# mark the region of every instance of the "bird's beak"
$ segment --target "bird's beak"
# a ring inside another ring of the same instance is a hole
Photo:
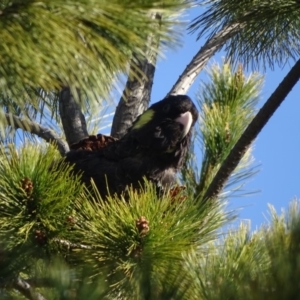
[[[185,137],[188,133],[191,127],[193,120],[192,114],[188,111],[180,115],[175,121],[181,123],[183,126],[183,137]]]

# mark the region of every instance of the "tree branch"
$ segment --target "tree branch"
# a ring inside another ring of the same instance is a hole
[[[150,99],[155,71],[155,67],[157,55],[157,50],[159,46],[159,38],[149,34],[145,49],[146,54],[146,58],[142,59],[136,54],[133,54],[128,79],[124,90],[115,112],[112,125],[111,134],[113,137],[120,138],[126,133],[128,128],[132,125],[133,121],[148,108]],[[159,22],[162,16],[156,13],[150,17],[156,18]],[[142,74],[142,78],[137,78],[137,71]]]
[[[286,97],[299,80],[300,78],[300,59],[299,59],[266,102],[248,126],[223,163],[208,188],[203,198],[204,202],[218,195],[223,188],[228,179],[253,141]]]
[[[76,97],[81,97],[79,92],[77,89],[77,95],[72,95],[70,88],[65,87],[60,91],[59,98],[59,110],[65,135],[66,135],[66,139],[69,145],[76,143],[85,138],[88,137],[88,134],[85,117],[82,113],[80,106],[76,101]]]
[[[34,290],[26,281],[20,278],[17,278],[13,283],[13,287],[17,290],[24,296],[28,299],[33,300],[46,300],[46,298],[39,293],[35,291]]]
[[[48,142],[53,142],[57,145],[58,149],[62,156],[63,156],[69,151],[69,147],[68,144],[53,131],[46,127],[44,127],[37,123],[29,120],[23,119],[11,114],[6,113],[4,114],[8,124],[13,127],[17,129],[18,128],[29,132],[36,135],[41,138],[47,141]]]
[[[85,245],[81,244],[76,244],[71,242],[67,240],[59,239],[55,238],[53,241],[59,244],[68,248],[69,249],[85,249],[89,250],[93,248],[90,246]]]
[[[186,94],[188,90],[194,82],[200,72],[204,67],[208,61],[217,51],[221,49],[225,42],[246,25],[245,23],[233,23],[235,24],[228,25],[223,28],[207,41],[204,45],[194,57],[180,76],[167,95],[174,94]]]

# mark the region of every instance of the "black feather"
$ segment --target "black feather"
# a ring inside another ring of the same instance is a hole
[[[119,140],[108,143],[106,146],[95,151],[77,150],[73,150],[68,153],[66,159],[68,162],[73,163],[75,172],[83,172],[82,179],[87,185],[92,177],[102,197],[106,196],[109,190],[110,194],[120,194],[126,191],[126,186],[131,185],[138,190],[143,182],[143,177],[153,182],[158,186],[165,187],[174,183],[176,173],[182,166],[191,142],[191,129],[194,125],[198,117],[198,112],[194,104],[188,96],[182,95],[176,96],[170,96],[154,104],[134,122],[128,133]],[[189,129],[184,136],[185,128]],[[185,117],[178,119],[181,116]]]

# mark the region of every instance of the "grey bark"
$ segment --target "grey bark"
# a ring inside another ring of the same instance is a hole
[[[65,87],[60,91],[59,98],[59,110],[66,139],[69,145],[71,145],[78,142],[82,139],[88,137],[88,133],[85,118],[78,103],[80,100],[80,94],[78,90],[76,96],[72,95],[70,88]]]
[[[142,60],[138,55],[134,54],[131,63],[128,79],[124,90],[115,112],[112,125],[111,134],[113,137],[120,138],[125,134],[135,119],[147,109],[149,105],[155,71],[155,67],[157,55],[157,50],[159,46],[159,42],[158,38],[152,35],[149,35],[144,51],[148,54]],[[158,27],[161,16],[158,14],[153,14],[152,17],[158,19]],[[137,68],[141,74],[141,78],[138,78],[136,72]]]
[[[263,106],[248,126],[223,163],[208,188],[203,198],[206,201],[215,197],[220,193],[230,176],[251,144],[281,104],[292,89],[300,79],[300,58],[282,81]]]
[[[148,108],[150,100],[153,81],[155,70],[155,66],[151,63],[150,63],[145,59],[144,61],[139,63],[140,67],[147,78],[138,79],[136,78],[128,78],[125,89],[121,98],[117,106],[114,116],[112,125],[111,134],[113,137],[120,138],[126,133],[128,129],[132,124],[134,120]]]
[[[20,278],[17,278],[13,283],[13,287],[17,290],[24,296],[28,299],[33,300],[46,300],[46,298],[39,293],[34,290],[26,281]]]
[[[219,51],[229,38],[230,38],[245,26],[245,23],[234,23],[226,26],[218,32],[203,45],[199,51],[193,58],[186,68],[180,76],[167,95],[174,94],[186,94],[188,90],[194,82],[199,74],[206,64],[211,57],[218,51]]]
[[[53,241],[61,245],[62,246],[66,247],[68,250],[75,249],[90,249],[88,250],[93,249],[91,248],[93,247],[82,244],[76,244],[71,242],[67,240],[59,239],[55,238]]]
[[[63,157],[69,150],[69,147],[67,143],[53,131],[46,127],[44,127],[37,123],[26,119],[23,119],[11,114],[5,114],[5,117],[8,124],[13,127],[17,129],[19,128],[34,134],[48,142],[52,142],[56,144],[60,153]]]

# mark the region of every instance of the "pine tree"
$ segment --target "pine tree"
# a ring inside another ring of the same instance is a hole
[[[126,73],[128,78],[112,124],[112,136],[121,137],[139,114],[146,109],[149,103],[156,59],[161,45],[174,46],[177,42],[178,14],[191,5],[182,1],[89,1],[38,1],[0,1],[0,58],[1,123],[0,182],[0,299],[245,299],[298,299],[299,249],[299,202],[295,199],[288,211],[279,215],[270,207],[271,223],[251,233],[246,224],[227,229],[235,214],[226,207],[231,195],[240,192],[245,180],[256,172],[251,153],[251,143],[299,78],[298,62],[267,102],[278,100],[275,108],[267,106],[268,114],[263,116],[265,107],[256,115],[255,105],[259,99],[263,77],[257,73],[245,74],[243,69],[252,61],[251,50],[257,49],[256,59],[265,63],[283,62],[288,56],[298,57],[298,1],[276,1],[272,3],[247,1],[241,5],[236,1],[194,1],[209,7],[190,27],[202,34],[217,24],[206,44],[195,57],[171,90],[169,94],[185,93],[206,62],[224,43],[228,43],[228,57],[232,61],[213,66],[208,70],[209,80],[201,83],[197,97],[200,119],[195,133],[194,148],[183,169],[178,186],[159,196],[149,181],[142,192],[129,189],[129,201],[113,195],[103,202],[95,187],[89,190],[71,175],[73,168],[60,160],[71,144],[87,136],[99,124],[90,122],[109,101],[109,96],[119,77]],[[278,45],[284,45],[273,60],[269,56]],[[265,39],[255,40],[264,36],[259,35],[261,28],[265,28]],[[288,28],[279,26],[284,24],[285,16],[289,17]],[[200,149],[203,154],[202,161],[197,155]],[[237,58],[243,63],[235,68]],[[18,127],[24,136],[18,138]]]

